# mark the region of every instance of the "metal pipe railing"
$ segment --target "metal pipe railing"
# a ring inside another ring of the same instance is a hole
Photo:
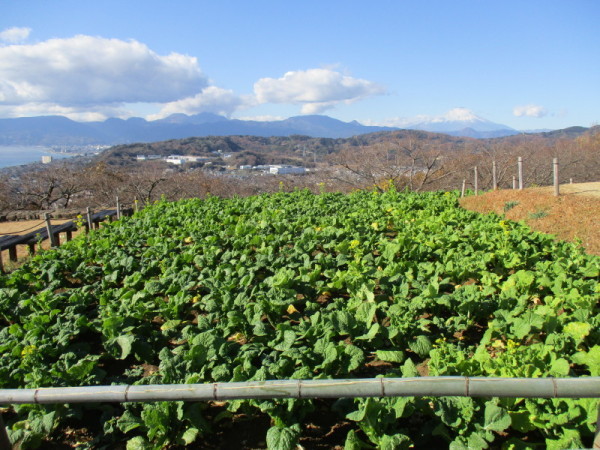
[[[153,385],[124,385],[0,390],[0,404],[27,404],[170,401],[223,401],[239,399],[316,398],[369,397],[434,396],[549,398],[600,398],[600,377],[564,378],[494,378],[454,376],[448,377],[386,378],[334,380],[330,379],[314,380],[282,380],[197,384]]]

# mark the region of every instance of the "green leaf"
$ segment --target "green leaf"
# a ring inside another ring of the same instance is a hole
[[[467,397],[440,397],[434,401],[434,410],[436,415],[440,417],[443,423],[452,428],[462,427],[472,419],[474,412],[474,403],[472,399]]]
[[[569,322],[563,329],[564,332],[572,337],[577,341],[583,340],[587,336],[588,336],[591,330],[591,326],[589,323],[579,322]]]
[[[410,378],[419,376],[419,374],[417,370],[415,365],[410,358],[407,358],[401,369],[402,371],[402,376],[406,378]]]
[[[500,432],[506,430],[511,424],[511,418],[507,411],[499,406],[490,401],[486,403],[484,417],[484,429],[494,431]]]
[[[42,416],[31,420],[29,425],[32,431],[42,435],[46,435],[50,434],[54,427],[55,421],[56,412],[53,411]]]
[[[570,366],[568,361],[563,358],[559,358],[552,362],[550,369],[551,374],[557,376],[567,376],[570,371]]]
[[[140,427],[143,423],[140,417],[135,415],[128,410],[126,410],[123,414],[117,421],[117,425],[120,430],[124,433],[126,433],[136,428]]]
[[[345,441],[344,446],[344,450],[360,450],[364,448],[369,448],[366,444],[357,437],[355,430],[350,430],[347,435]]]
[[[401,351],[381,350],[377,350],[375,353],[377,358],[382,361],[398,363],[402,363],[405,358],[404,353]]]
[[[197,428],[191,427],[186,430],[182,435],[180,439],[180,444],[184,445],[188,445],[193,443],[197,438],[199,434],[199,430]]]
[[[279,450],[292,450],[296,447],[300,434],[300,424],[295,424],[290,427],[282,428],[275,426],[271,427],[267,432],[266,439],[268,449]]]
[[[583,351],[575,353],[572,358],[573,362],[577,364],[587,366],[590,371],[590,376],[600,376],[600,345],[595,345],[587,352]]]
[[[347,345],[344,350],[344,353],[350,357],[350,360],[346,369],[349,373],[362,365],[364,361],[364,354],[362,350],[358,347],[354,345]]]
[[[562,429],[561,437],[557,439],[546,439],[545,443],[546,445],[546,449],[550,450],[577,449],[584,448],[579,431],[572,429]]]
[[[396,450],[407,449],[412,446],[412,440],[407,436],[403,434],[395,434],[393,435],[383,435],[380,440],[378,447],[382,450]]]
[[[144,438],[140,436],[137,436],[127,441],[126,448],[126,450],[147,450],[152,448],[152,447]]]
[[[426,357],[429,353],[432,348],[432,345],[430,340],[427,336],[423,335],[418,335],[416,339],[408,344],[410,349],[421,357]]]
[[[131,352],[132,348],[132,344],[135,339],[134,335],[129,334],[127,335],[122,335],[116,338],[115,342],[120,346],[121,350],[121,356],[117,359],[125,359]]]

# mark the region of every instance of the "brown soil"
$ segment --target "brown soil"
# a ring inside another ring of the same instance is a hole
[[[534,230],[554,235],[559,239],[574,242],[580,242],[583,248],[590,254],[600,255],[600,182],[568,185],[560,186],[560,196],[554,196],[554,187],[532,188],[521,191],[515,190],[501,190],[487,193],[483,195],[467,197],[461,200],[461,205],[467,209],[482,213],[494,212],[503,215],[508,219],[516,221],[523,221]]]

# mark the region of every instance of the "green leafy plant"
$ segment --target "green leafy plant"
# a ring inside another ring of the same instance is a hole
[[[138,213],[50,251],[41,252],[13,273],[0,276],[0,388],[118,384],[197,383],[276,379],[351,378],[437,375],[550,377],[555,376],[598,376],[600,259],[584,254],[579,248],[493,215],[478,215],[459,208],[457,193],[412,193],[392,190],[349,194],[296,192],[227,199],[212,197],[175,202],[158,201]],[[200,445],[233,416],[267,417],[263,442],[271,448],[293,448],[304,443],[308,421],[323,407],[348,428],[338,443],[349,448],[564,446],[590,445],[593,435],[598,399],[541,400],[537,399],[385,398],[330,401],[324,404],[306,400],[242,400],[217,405],[180,402],[114,405],[13,406],[5,417],[10,434],[26,447],[41,446],[74,427],[93,430],[94,446],[152,448]],[[100,416],[105,427],[94,426]]]
[[[509,211],[520,204],[519,203],[518,201],[506,201],[503,208],[504,213],[508,212]]]
[[[528,217],[531,219],[540,219],[548,216],[548,212],[543,210],[539,210],[529,214]]]

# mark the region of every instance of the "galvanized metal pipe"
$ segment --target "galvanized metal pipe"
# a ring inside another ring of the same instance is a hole
[[[530,398],[600,398],[600,377],[566,378],[494,378],[472,377],[418,377],[414,378],[387,378],[332,380],[282,380],[197,384],[155,385],[124,385],[0,390],[0,404],[34,404],[113,402],[182,401],[222,401],[240,399],[315,398],[425,396],[507,397]]]

